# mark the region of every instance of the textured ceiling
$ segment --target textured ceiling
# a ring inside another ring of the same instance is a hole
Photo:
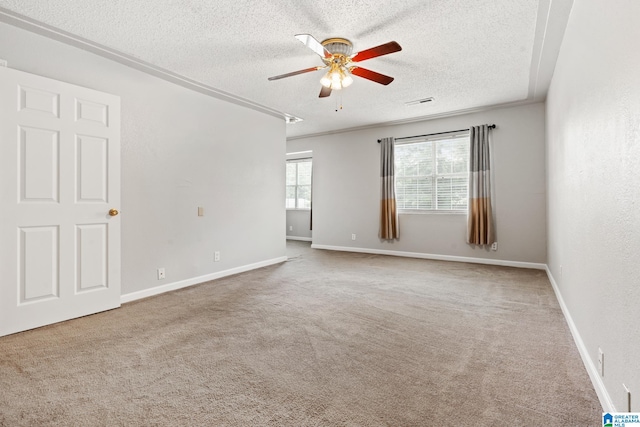
[[[284,0],[152,0],[0,0],[0,7],[149,63],[161,68],[276,111],[302,117],[304,122],[287,125],[287,135],[291,137],[447,114],[494,105],[533,99],[535,91],[545,94],[547,88],[538,81],[538,64],[550,11],[548,0],[495,0],[405,0],[383,1],[327,0],[319,2]],[[309,33],[320,41],[332,37],[343,37],[352,41],[355,52],[394,40],[402,46],[403,51],[366,61],[365,68],[396,77],[388,87],[356,77],[352,86],[323,99],[318,98],[323,70],[269,82],[267,77],[323,64],[318,56],[293,37],[300,33]],[[434,96],[435,102],[408,107],[405,102]]]

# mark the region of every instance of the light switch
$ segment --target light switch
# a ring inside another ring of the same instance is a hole
[[[202,207],[198,207],[198,216],[203,216],[204,214],[204,208]]]

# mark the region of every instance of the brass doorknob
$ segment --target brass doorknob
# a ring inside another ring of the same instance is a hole
[[[108,213],[109,213],[110,216],[117,216],[119,213],[120,212],[116,209],[110,209]]]

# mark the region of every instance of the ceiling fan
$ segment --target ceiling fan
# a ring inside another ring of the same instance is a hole
[[[351,55],[353,45],[349,40],[342,38],[330,38],[320,42],[308,34],[300,34],[295,37],[321,57],[324,65],[322,65],[267,78],[271,81],[328,68],[329,70],[320,81],[322,85],[319,97],[328,97],[333,90],[338,90],[348,86],[353,82],[351,75],[355,75],[384,85],[390,84],[395,78],[360,67],[359,62],[403,50],[395,40]]]

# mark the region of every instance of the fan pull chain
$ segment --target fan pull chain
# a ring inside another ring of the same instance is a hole
[[[338,112],[338,111],[343,109],[342,96],[342,91],[340,91],[338,97],[336,97],[336,107],[335,111]],[[339,97],[339,101],[338,99]],[[338,105],[339,103],[339,107]]]

